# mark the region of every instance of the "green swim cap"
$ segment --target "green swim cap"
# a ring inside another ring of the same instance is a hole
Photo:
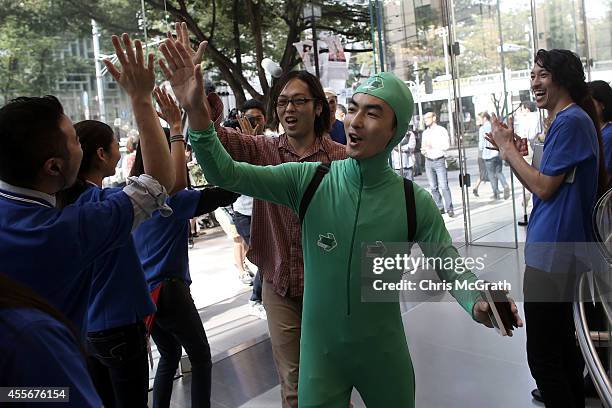
[[[388,72],[382,72],[371,76],[355,90],[354,94],[363,93],[382,99],[391,107],[394,112],[397,119],[397,128],[394,136],[389,144],[392,148],[400,142],[407,132],[414,109],[414,101],[411,93],[408,87],[403,81],[393,74]]]

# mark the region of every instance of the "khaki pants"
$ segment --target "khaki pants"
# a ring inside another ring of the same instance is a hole
[[[262,297],[266,312],[273,354],[281,386],[282,408],[298,408],[298,383],[302,306],[302,298],[291,298],[281,296],[275,292],[271,283],[264,281]]]

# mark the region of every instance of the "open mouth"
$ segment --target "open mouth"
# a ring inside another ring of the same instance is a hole
[[[546,91],[541,89],[537,89],[532,91],[537,101],[538,100],[542,100],[546,95]]]
[[[293,126],[297,124],[297,118],[292,116],[288,116],[284,118],[287,125],[292,126]]]
[[[349,133],[349,139],[350,143],[355,144],[359,143],[362,139],[354,133]]]

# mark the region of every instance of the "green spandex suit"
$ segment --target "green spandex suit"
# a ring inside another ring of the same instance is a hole
[[[403,179],[392,171],[388,160],[392,149],[405,136],[413,109],[413,99],[406,85],[391,73],[382,73],[371,77],[355,91],[381,98],[394,110],[397,120],[397,129],[385,152],[364,160],[348,159],[334,162],[313,196],[302,225],[302,241],[304,256],[304,289],[299,380],[299,407],[348,408],[352,388],[356,387],[368,408],[414,408],[414,375],[398,303],[361,302],[361,242],[406,242],[407,222]],[[226,189],[290,207],[297,213],[303,195],[319,163],[286,163],[275,166],[257,166],[233,161],[223,148],[212,125],[204,131],[189,131],[193,150],[209,181]],[[414,185],[417,222],[415,241],[419,243],[426,256],[458,257],[439,211],[428,192]],[[450,292],[470,315],[479,294],[469,291]],[[476,281],[476,276],[470,272],[460,274],[450,270],[439,270],[439,277],[448,281],[463,280]],[[421,243],[436,243],[430,246]]]

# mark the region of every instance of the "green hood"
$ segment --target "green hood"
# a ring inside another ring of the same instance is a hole
[[[393,148],[400,143],[407,131],[411,120],[414,108],[414,103],[412,95],[407,85],[394,74],[387,72],[383,72],[371,76],[355,90],[354,94],[361,93],[367,94],[381,99],[387,103],[393,110],[397,119],[396,132],[386,147],[385,150],[374,156],[363,160],[353,160],[355,167],[368,184],[377,182],[387,170],[391,170],[389,164],[389,159]]]

